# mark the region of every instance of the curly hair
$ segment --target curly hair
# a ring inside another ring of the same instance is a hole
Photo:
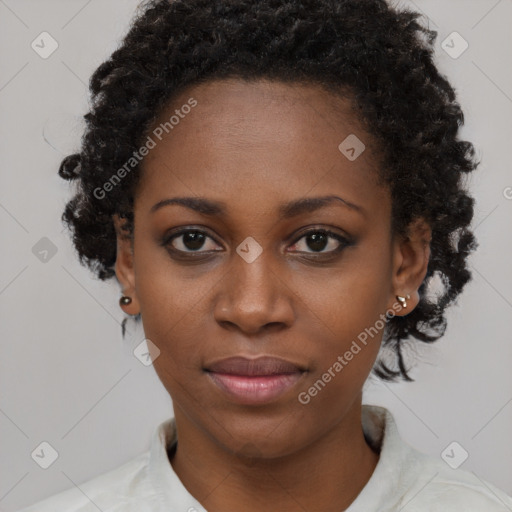
[[[465,261],[478,244],[468,226],[472,220],[474,199],[467,194],[462,179],[479,165],[472,143],[458,139],[459,128],[465,121],[453,87],[434,65],[434,42],[438,34],[416,21],[420,14],[407,9],[399,10],[383,0],[148,0],[141,5],[120,45],[94,72],[89,83],[92,101],[79,153],[69,155],[60,162],[59,175],[67,180],[77,180],[77,192],[67,204],[61,218],[73,234],[73,242],[81,263],[87,265],[102,281],[115,276],[116,236],[112,215],[118,213],[125,221],[126,236],[133,237],[133,198],[139,178],[138,165],[103,197],[94,192],[134,155],[163,108],[188,86],[215,79],[234,77],[247,80],[266,78],[286,82],[318,84],[328,91],[350,99],[353,109],[381,151],[378,178],[389,186],[392,204],[392,232],[407,236],[409,224],[421,216],[432,227],[431,254],[425,278],[419,289],[420,303],[408,314],[387,319],[382,345],[393,360],[391,364],[381,355],[371,371],[385,381],[412,380],[404,362],[402,343],[412,338],[429,344],[442,336],[446,328],[445,308],[455,300],[471,277]],[[431,297],[429,286],[436,280],[442,283],[442,292]]]

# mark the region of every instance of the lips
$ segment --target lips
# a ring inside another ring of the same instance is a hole
[[[291,392],[303,379],[306,369],[299,365],[283,359],[265,356],[252,359],[239,356],[221,360],[208,365],[205,369],[210,381],[225,397],[236,403],[246,405],[261,405],[270,403]]]
[[[231,375],[248,376],[256,377],[257,376],[264,376],[279,375],[302,372],[304,368],[284,359],[266,356],[250,359],[240,356],[236,356],[221,360],[210,364],[206,369],[207,371]]]

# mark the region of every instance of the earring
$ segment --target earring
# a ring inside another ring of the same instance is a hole
[[[123,295],[120,299],[119,302],[120,306],[122,306],[129,305],[132,301],[131,297]]]
[[[405,297],[399,296],[397,295],[396,297],[399,302],[400,302],[402,307],[405,308],[407,307],[407,304],[406,299],[410,299],[410,295],[408,293]]]

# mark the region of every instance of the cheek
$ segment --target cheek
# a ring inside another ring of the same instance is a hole
[[[146,337],[159,348],[160,354],[154,361],[154,368],[163,380],[172,386],[172,382],[179,379],[179,375],[190,369],[197,371],[200,359],[200,352],[197,341],[202,339],[198,332],[206,333],[207,328],[201,324],[207,320],[200,311],[209,289],[201,280],[187,280],[160,256],[154,257],[155,250],[145,252],[141,246],[136,258],[135,284],[137,296],[140,304],[142,320]]]
[[[208,287],[200,286],[200,282],[187,282],[168,275],[158,279],[158,273],[152,273],[141,277],[141,281],[144,280],[137,291],[141,307],[142,318],[146,335],[150,339],[173,359],[181,364],[192,361],[198,357],[198,344],[208,330],[207,319],[204,310],[204,304],[207,299]]]
[[[309,289],[309,293],[304,294],[304,304],[299,321],[303,327],[298,330],[304,333],[303,339],[312,340],[314,344],[310,348],[310,352],[315,355],[314,378],[321,378],[326,371],[330,374],[325,376],[329,383],[328,387],[335,387],[364,381],[371,369],[379,351],[383,333],[386,324],[385,319],[389,283],[385,283],[385,270],[375,265],[371,272],[361,267],[361,271],[341,272],[330,276],[329,283]]]
[[[201,272],[201,265],[182,268],[172,261],[166,250],[158,245],[146,232],[136,233],[135,241],[135,286],[141,309],[142,317],[147,327],[159,335],[159,339],[165,339],[165,333],[172,337],[174,331],[179,332],[190,327],[198,318],[197,311],[201,306],[206,297],[211,286],[210,279],[194,278],[194,275]]]
[[[340,306],[327,317],[325,309],[321,322],[316,322],[305,336],[316,341],[313,345],[308,348],[313,361],[310,374],[298,394],[297,401],[306,418],[320,414],[328,424],[343,415],[352,402],[358,395],[370,373],[379,352],[385,323],[380,317],[382,311],[379,307],[381,303],[371,296],[367,301],[362,297],[345,294],[340,289],[338,293],[330,292],[327,298],[334,305],[338,299]]]

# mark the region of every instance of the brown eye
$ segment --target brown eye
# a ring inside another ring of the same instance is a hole
[[[164,245],[176,251],[185,253],[190,252],[206,252],[216,250],[217,244],[211,242],[214,242],[212,238],[202,231],[189,229],[187,230],[183,230],[165,239]]]
[[[302,236],[296,241],[292,247],[302,246],[303,250],[299,249],[298,252],[304,252],[313,254],[318,253],[316,254],[336,253],[346,246],[350,245],[350,241],[338,234],[331,231],[315,229],[302,234]],[[298,243],[304,239],[304,243],[300,244]],[[312,252],[305,250],[309,248]],[[325,249],[329,249],[326,252]]]

